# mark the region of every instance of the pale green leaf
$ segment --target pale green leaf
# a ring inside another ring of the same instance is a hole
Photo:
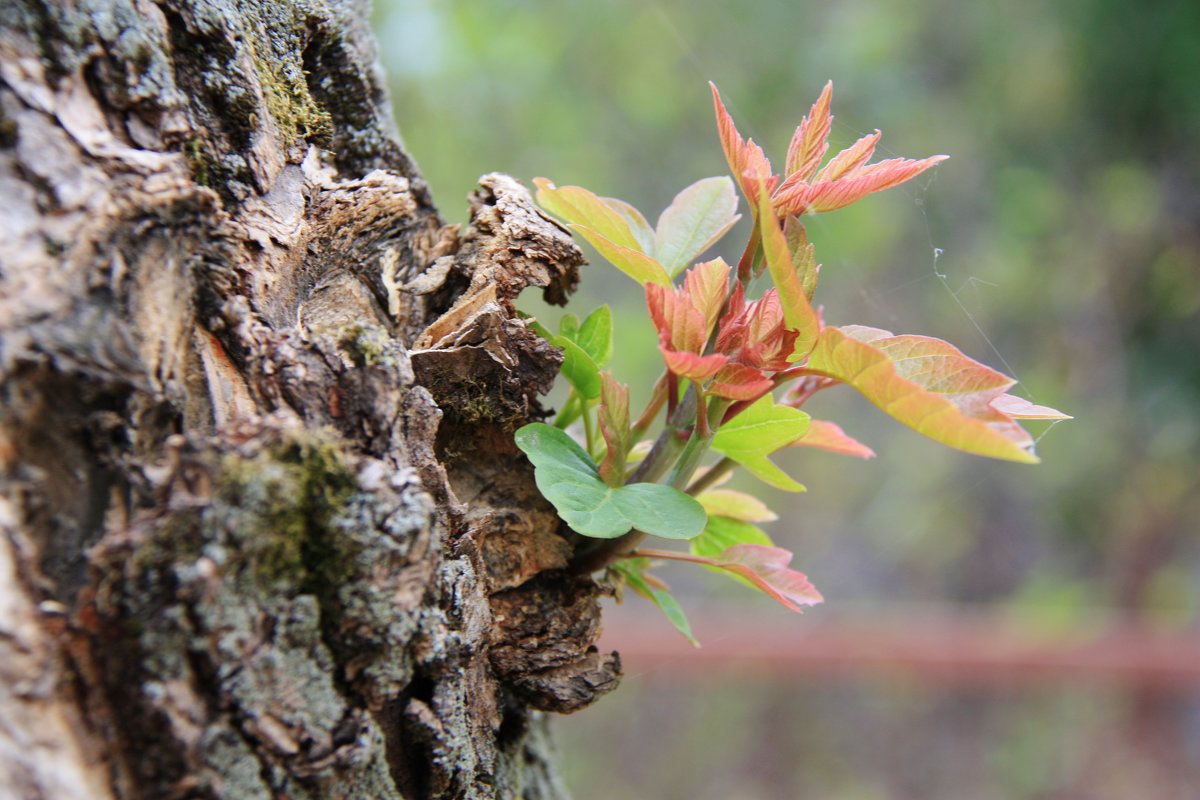
[[[581,224],[572,224],[568,226],[581,235],[607,260],[623,272],[642,285],[651,282],[666,286],[671,284],[670,278],[665,270],[657,260],[631,247],[619,244],[605,237],[593,229]]]
[[[799,409],[776,404],[773,397],[768,393],[719,428],[713,440],[713,448],[735,459],[744,454],[768,454],[788,445],[805,434],[809,426],[809,415]]]
[[[611,208],[625,219],[641,251],[650,254],[654,252],[654,243],[655,233],[639,210],[630,204],[622,200],[607,197],[601,199]]]
[[[733,183],[727,175],[700,180],[680,192],[659,218],[655,234],[654,254],[670,276],[675,276],[697,256],[713,245],[740,217],[736,214],[737,196]]]
[[[575,186],[558,187],[545,178],[535,178],[534,182],[538,189],[536,196],[537,202],[544,209],[573,225],[585,226],[599,236],[617,245],[628,248],[639,248],[638,243],[624,215],[616,210],[603,199],[583,187]]]
[[[696,497],[711,518],[716,515],[749,522],[764,522],[776,520],[778,516],[759,499],[746,493],[730,489],[709,489]]]
[[[710,515],[704,531],[697,537],[689,542],[689,549],[694,554],[702,556],[716,556],[730,546],[741,544],[750,544],[772,546],[772,541],[762,529],[752,523],[727,517]]]
[[[768,455],[802,437],[809,428],[809,415],[793,407],[776,405],[769,393],[719,428],[713,440],[712,449],[734,460],[764,482],[787,491],[805,491],[804,486],[792,479],[769,460]]]

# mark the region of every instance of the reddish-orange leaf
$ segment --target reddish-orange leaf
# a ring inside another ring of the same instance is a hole
[[[881,132],[877,129],[874,133],[861,138],[850,147],[837,154],[814,178],[817,183],[837,180],[862,167],[869,161],[881,136]]]
[[[651,319],[659,334],[659,345],[668,369],[673,373],[694,381],[705,381],[726,365],[728,359],[722,354],[702,355],[712,327],[724,301],[731,269],[722,259],[715,260],[698,265],[688,272],[681,288],[667,287],[648,283],[645,288],[647,303]]]
[[[727,365],[728,359],[722,354],[712,354],[704,356],[689,352],[680,352],[663,349],[660,345],[665,364],[671,373],[696,382],[702,382],[714,376]]]
[[[830,111],[832,92],[832,81],[828,81],[820,96],[795,132],[788,150],[786,165],[787,176],[800,175],[799,180],[809,180],[817,170],[828,148],[827,140],[831,129],[832,118]]]
[[[728,363],[715,373],[714,379],[708,390],[711,394],[734,401],[746,401],[758,399],[773,388],[774,383],[759,370],[742,364]]]
[[[968,357],[948,342],[930,337],[911,335],[876,337],[877,329],[869,329],[871,333],[871,345],[887,356],[900,376],[916,383],[927,390],[941,394],[970,416],[991,421],[1001,421],[1008,419],[991,406],[992,402],[1017,381]],[[844,326],[841,331],[854,337],[856,330],[855,326]]]
[[[779,216],[826,212],[842,208],[872,193],[891,188],[915,177],[949,156],[939,155],[921,160],[891,159],[856,169],[836,180],[819,181],[815,183],[794,182],[792,186],[781,187],[775,198],[775,209]]]
[[[601,386],[600,400],[597,416],[601,432],[607,446],[605,455],[599,466],[600,477],[610,486],[620,486],[624,484],[626,456],[631,445],[629,401],[628,387],[616,381],[608,371],[600,372]]]
[[[686,297],[688,303],[702,314],[706,322],[705,335],[706,340],[726,299],[731,268],[722,258],[699,264],[689,270],[684,279],[683,293]]]
[[[812,419],[808,431],[799,439],[791,443],[791,446],[811,447],[829,452],[866,459],[872,458],[876,455],[873,450],[845,433],[840,426],[832,422]]]
[[[767,291],[761,299],[746,306],[744,302],[742,285],[738,283],[730,299],[727,312],[722,320],[716,344],[717,351],[729,355],[732,361],[764,371],[778,371],[788,368],[798,334],[787,327],[777,290],[772,289]]]
[[[725,107],[715,84],[710,82],[713,97],[719,137],[733,177],[738,181],[747,197],[753,205],[755,201],[754,189],[750,182],[757,175],[773,176],[770,163],[762,149],[752,140],[743,140]],[[767,179],[770,186],[769,191],[773,190],[776,179],[771,177]]]
[[[648,309],[653,323],[658,331],[661,345],[670,350],[699,354],[707,341],[707,322],[704,312],[694,307],[677,289],[656,284],[646,284],[645,289]]]

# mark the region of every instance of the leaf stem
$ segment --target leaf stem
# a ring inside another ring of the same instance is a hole
[[[575,405],[578,401],[579,397],[575,389],[572,387],[566,400],[556,416],[553,424],[555,428],[565,429],[570,423],[572,414],[574,413]]]
[[[754,226],[745,249],[738,262],[737,278],[744,286],[748,285],[753,275],[753,268],[761,240],[761,233],[757,218],[757,213],[754,213],[752,222]]]
[[[641,415],[633,425],[631,429],[631,437],[634,442],[640,439],[653,423],[662,409],[667,399],[668,379],[668,373],[664,372],[656,382],[652,391],[651,397]]]

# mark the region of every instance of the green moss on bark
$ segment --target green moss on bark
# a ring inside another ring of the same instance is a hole
[[[251,562],[255,573],[267,584],[286,582],[319,595],[345,577],[348,570],[330,531],[332,522],[344,511],[357,486],[355,474],[332,439],[323,434],[298,434],[249,458],[233,455],[222,456],[215,495],[217,514],[224,505],[243,520],[238,530],[245,543],[241,551]]]

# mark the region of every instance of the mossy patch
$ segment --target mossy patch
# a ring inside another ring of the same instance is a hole
[[[341,329],[338,336],[338,344],[358,363],[365,366],[386,365],[393,358],[392,347],[392,339],[386,331],[375,325],[354,324]]]
[[[344,578],[349,570],[337,548],[337,537],[331,534],[336,519],[344,512],[357,487],[355,473],[332,439],[324,434],[301,433],[293,435],[251,457],[228,455],[221,459],[214,499],[217,514],[222,506],[239,517],[238,528],[243,547],[242,552],[262,580],[272,584],[285,581],[318,593]]]
[[[278,62],[262,56],[252,42],[248,43],[262,89],[264,103],[278,130],[284,147],[289,147],[300,141],[315,139],[320,142],[328,140],[332,132],[332,120],[330,114],[315,101],[304,78],[303,70],[299,63]]]
[[[193,137],[186,140],[182,148],[183,155],[188,164],[192,179],[198,185],[207,187],[212,185],[212,178],[213,156],[207,152],[206,142],[199,137]]]

